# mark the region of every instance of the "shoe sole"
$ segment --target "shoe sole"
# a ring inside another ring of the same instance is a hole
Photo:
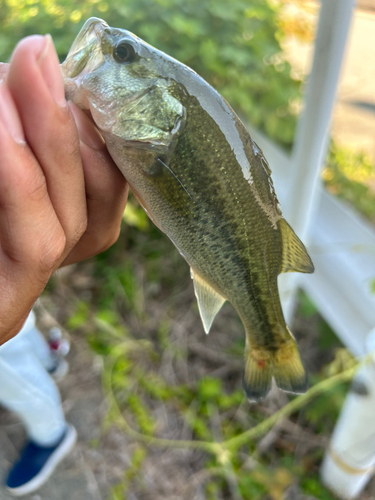
[[[55,370],[51,372],[49,372],[50,376],[57,382],[63,380],[68,373],[69,371],[69,363],[64,359],[60,359],[57,366]]]
[[[16,488],[11,488],[7,487],[6,489],[12,496],[22,496],[33,492],[40,488],[50,477],[58,464],[68,455],[75,445],[77,438],[77,433],[75,428],[69,424],[66,436],[64,440],[59,447],[55,450],[47,461],[45,465],[38,475],[28,482],[21,486]]]

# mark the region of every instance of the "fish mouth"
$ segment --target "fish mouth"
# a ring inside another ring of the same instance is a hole
[[[108,28],[108,24],[104,21],[98,18],[92,17],[86,21],[74,41],[65,60],[60,66],[63,76],[69,87],[69,80],[75,80],[76,86],[79,82],[77,80],[81,80],[84,76],[94,70],[101,65],[104,59],[101,49],[101,36],[104,29]]]

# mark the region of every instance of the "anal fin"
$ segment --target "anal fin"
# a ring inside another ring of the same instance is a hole
[[[193,280],[195,293],[198,302],[198,306],[205,332],[208,333],[216,315],[219,311],[226,299],[218,293],[198,274],[191,269],[191,276]]]
[[[287,222],[286,220],[282,218],[278,222],[282,238],[282,263],[280,271],[282,273],[289,272],[314,273],[314,266],[309,255],[304,245]]]

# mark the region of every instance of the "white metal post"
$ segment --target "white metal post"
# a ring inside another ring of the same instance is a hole
[[[302,240],[308,240],[309,227],[312,215],[317,208],[321,166],[326,155],[329,137],[329,129],[332,111],[335,100],[338,80],[353,11],[355,0],[322,0],[312,68],[307,82],[305,104],[304,109],[298,123],[292,158],[291,178],[288,187],[288,201],[284,209],[285,217]],[[293,312],[294,294],[298,281],[298,275],[294,274],[281,276],[279,282],[281,295],[287,320],[290,320]]]
[[[375,355],[373,360],[361,368],[356,375],[352,384],[352,388],[347,397],[334,432],[321,469],[321,478],[323,483],[337,495],[341,498],[348,499],[355,498],[360,493],[374,473],[375,461],[375,425],[374,421],[375,407]],[[375,327],[368,337],[368,352],[375,353]]]

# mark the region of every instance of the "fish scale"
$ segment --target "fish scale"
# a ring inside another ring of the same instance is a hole
[[[200,313],[206,333],[225,300],[230,301],[237,311],[245,327],[246,335],[243,382],[246,394],[251,401],[262,399],[270,391],[272,379],[285,391],[299,393],[306,389],[306,376],[295,341],[284,321],[277,285],[277,276],[284,271],[313,272],[313,265],[304,246],[282,216],[271,177],[271,171],[263,154],[229,104],[206,82],[192,70],[125,30],[111,28],[102,20],[92,17],[83,26],[62,66],[67,97],[84,109],[88,109],[94,121],[102,133],[111,156],[128,181],[135,195],[153,222],[168,235],[190,266]]]
[[[258,256],[260,252],[254,247],[258,246],[259,239],[249,239],[248,234],[265,233],[256,229],[263,226],[266,221],[264,215],[254,210],[254,199],[249,203],[249,193],[248,184],[244,178],[229,144],[218,137],[220,130],[210,117],[206,117],[206,129],[210,131],[206,144],[197,147],[196,155],[201,158],[202,168],[196,168],[196,184],[189,183],[190,164],[186,165],[181,161],[180,146],[181,140],[181,149],[189,148],[190,144],[196,144],[200,131],[194,129],[194,115],[191,119],[192,126],[190,131],[188,125],[183,136],[179,140],[171,166],[193,197],[197,194],[197,216],[205,232],[205,212],[211,216],[209,227],[212,231],[204,248],[189,244],[191,256],[189,260],[192,266],[207,276],[207,280],[224,296],[228,283],[232,294],[226,297],[236,304],[238,309],[243,310],[241,316],[246,318],[249,305],[249,296],[261,297],[260,293],[253,293],[254,288],[262,288],[257,286],[258,271],[252,272],[252,255]],[[221,243],[213,260],[207,253],[218,239]],[[271,248],[280,248],[279,234],[271,230],[271,235],[275,241]],[[263,321],[262,332],[269,330],[269,325]],[[210,189],[207,193],[201,189],[201,185],[209,185]],[[228,256],[223,269],[220,265],[224,255]],[[220,165],[221,176],[215,176],[217,165]],[[214,144],[222,144],[219,154]],[[201,206],[207,207],[204,214]],[[222,232],[218,234],[219,227],[222,227]],[[264,303],[269,303],[268,295]],[[268,314],[262,314],[267,320]],[[259,340],[264,340],[264,333]],[[252,314],[252,325],[255,320]],[[192,257],[198,255],[199,259]],[[237,289],[242,285],[242,290]],[[264,310],[263,303],[260,307]]]

